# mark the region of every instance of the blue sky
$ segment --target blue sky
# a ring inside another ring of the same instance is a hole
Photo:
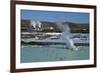
[[[89,13],[84,13],[80,12],[82,13],[76,12],[65,12],[51,11],[46,11],[32,10],[21,10],[21,19],[27,19],[34,20],[45,21],[49,21],[53,22],[57,21],[64,22],[68,22],[81,23],[89,23]]]

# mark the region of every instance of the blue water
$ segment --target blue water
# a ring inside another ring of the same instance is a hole
[[[80,47],[77,51],[73,51],[69,49],[65,48],[61,47],[63,48],[59,47],[56,47],[44,46],[28,46],[21,48],[21,61],[22,63],[26,63],[30,62],[28,63],[33,62],[41,62],[56,61],[64,61],[79,60],[85,60],[89,59],[89,46],[80,46]]]

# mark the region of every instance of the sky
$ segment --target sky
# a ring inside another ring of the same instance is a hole
[[[58,21],[63,22],[67,22],[80,23],[89,23],[89,13],[84,13],[80,12],[82,13],[78,12],[68,12],[54,11],[47,11],[33,10],[21,10],[21,19],[35,20],[44,21],[49,21],[54,22]]]

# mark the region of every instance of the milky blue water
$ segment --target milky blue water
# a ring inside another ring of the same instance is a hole
[[[77,51],[73,51],[69,49],[61,47],[57,47],[43,46],[37,46],[33,45],[35,46],[28,46],[21,48],[21,62],[24,63],[39,62],[46,62],[51,61],[49,62],[54,61],[64,61],[79,60],[85,60],[89,59],[89,46],[80,46],[78,50]]]

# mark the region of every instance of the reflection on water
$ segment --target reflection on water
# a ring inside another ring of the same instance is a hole
[[[49,46],[39,46],[33,45],[35,46],[26,46],[25,48],[25,46],[21,48],[21,62],[24,63],[28,62],[26,63],[31,62],[40,62],[55,61],[61,61],[76,60],[84,60],[89,59],[89,46],[79,46],[79,49],[77,51],[73,51],[66,48],[59,47]]]

